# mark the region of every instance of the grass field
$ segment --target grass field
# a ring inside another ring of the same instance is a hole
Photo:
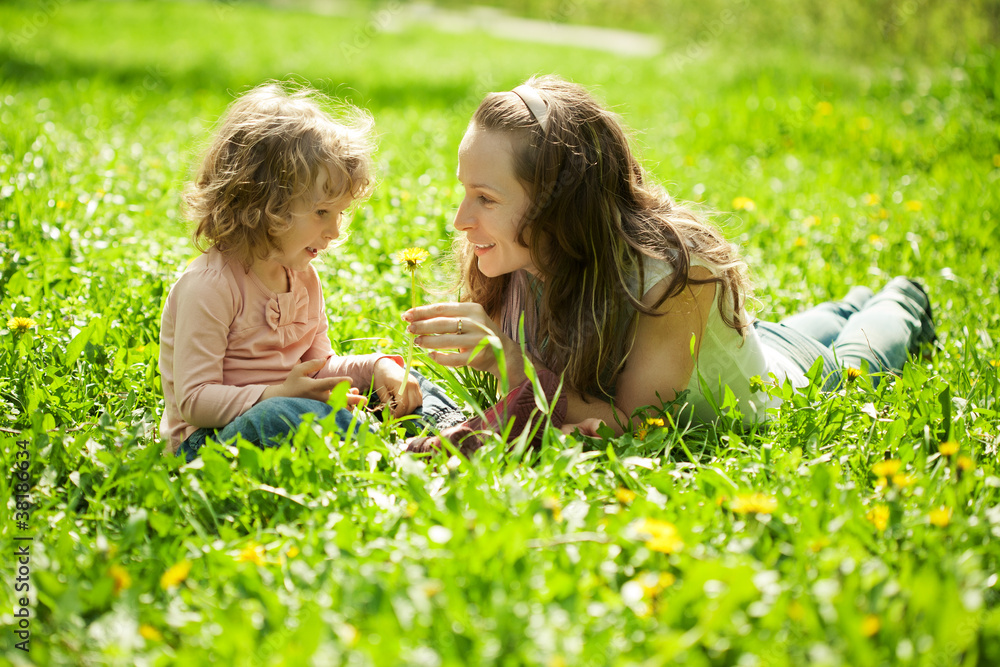
[[[753,46],[736,17],[697,42],[666,41],[660,56],[625,57],[598,50],[530,44],[399,20],[399,3],[332,16],[230,3],[68,2],[0,4],[0,447],[5,472],[0,478],[2,665],[237,665],[1000,665],[1000,417],[997,404],[1000,366],[1000,68],[995,50],[969,48],[946,59],[887,53],[864,59],[775,40]],[[650,172],[678,197],[708,206],[751,263],[762,319],[775,319],[861,284],[876,287],[898,273],[920,278],[932,296],[941,339],[938,354],[874,389],[864,376],[836,395],[811,390],[790,398],[768,428],[746,434],[726,425],[683,431],[658,426],[608,441],[578,441],[551,431],[540,454],[504,454],[502,447],[430,466],[401,455],[393,427],[345,444],[323,423],[303,428],[289,449],[211,445],[192,466],[162,455],[157,433],[161,399],[157,366],[159,316],[166,291],[194,253],[178,194],[212,123],[235,93],[266,79],[295,77],[371,110],[380,133],[378,189],[353,216],[350,240],[321,263],[333,343],[342,353],[404,349],[401,313],[409,304],[409,277],[390,256],[408,245],[429,249],[436,261],[422,276],[445,279],[457,189],[455,152],[467,120],[485,91],[510,89],[531,74],[552,72],[588,86],[623,115]]]

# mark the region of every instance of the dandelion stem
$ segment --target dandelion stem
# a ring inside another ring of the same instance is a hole
[[[409,337],[407,349],[406,362],[404,368],[403,379],[397,392],[397,397],[401,395],[405,387],[410,374],[413,359],[415,344],[415,334]],[[416,266],[411,271],[411,308],[416,308]]]

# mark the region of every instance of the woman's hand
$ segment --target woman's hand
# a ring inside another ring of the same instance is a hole
[[[327,401],[333,388],[344,382],[350,384],[350,377],[331,377],[318,379],[311,377],[323,368],[326,362],[322,359],[315,359],[295,365],[282,385],[270,385],[261,395],[260,400],[280,396],[298,398],[307,398],[323,402]],[[366,400],[354,386],[348,390],[347,399],[347,409],[352,409]]]
[[[519,346],[511,339],[502,333],[499,327],[486,314],[481,305],[470,302],[457,303],[443,303],[418,307],[405,312],[402,317],[410,323],[406,332],[416,335],[415,344],[429,351],[432,359],[444,366],[452,367],[469,366],[477,370],[489,372],[499,378],[500,372],[497,357],[493,350],[494,345],[502,346],[506,363],[506,372],[510,386],[515,386],[526,380]],[[472,351],[485,339],[491,341],[472,358]]]
[[[390,408],[392,416],[396,418],[413,413],[415,409],[422,404],[422,395],[418,382],[412,375],[408,377],[401,393],[396,394],[403,382],[403,374],[404,370],[394,359],[387,357],[383,357],[376,362],[373,380],[373,385],[382,403]]]

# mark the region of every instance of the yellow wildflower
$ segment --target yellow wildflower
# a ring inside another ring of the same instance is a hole
[[[970,456],[963,455],[958,457],[957,462],[957,466],[960,470],[965,471],[972,470],[975,466],[973,461]]]
[[[877,505],[870,510],[866,515],[866,518],[873,523],[878,530],[885,530],[887,527],[890,513],[888,507],[884,505]]]
[[[163,641],[163,636],[161,632],[151,625],[147,624],[142,624],[139,628],[140,635],[144,638],[151,641]]]
[[[820,116],[825,116],[829,115],[833,112],[833,108],[832,104],[826,101],[819,101],[816,106],[816,114]]]
[[[405,265],[406,270],[413,272],[430,257],[429,251],[421,248],[411,247],[398,252],[394,256],[397,261]]]
[[[732,202],[732,206],[734,210],[742,210],[751,211],[756,209],[755,202],[750,198],[742,196],[737,196]]]
[[[629,489],[625,488],[618,488],[615,493],[616,498],[621,503],[625,505],[631,504],[636,499],[636,493]]]
[[[915,476],[903,473],[900,473],[893,475],[892,480],[893,485],[900,488],[904,488],[913,484],[917,479]]]
[[[240,552],[236,557],[236,562],[252,562],[259,566],[267,564],[263,556],[263,547],[255,543],[251,543]]]
[[[551,511],[553,520],[557,522],[562,522],[562,516],[561,512],[562,508],[561,503],[556,496],[548,496],[543,501],[543,507]]]
[[[810,541],[808,545],[810,552],[814,553],[818,553],[830,544],[830,540],[825,537],[820,537]]]
[[[24,317],[11,317],[7,322],[8,329],[18,332],[22,332],[27,330],[36,326],[36,321],[30,318]]]
[[[132,580],[127,570],[120,565],[114,564],[109,569],[109,573],[113,580],[113,591],[116,596],[122,591],[130,588],[132,584]]]
[[[801,248],[807,246],[807,241],[805,237],[799,236],[793,242],[794,247]]]
[[[939,452],[944,456],[952,456],[956,454],[959,450],[959,444],[954,441],[947,441],[939,444]]]
[[[876,476],[888,478],[896,474],[901,469],[901,461],[894,459],[890,459],[888,460],[883,460],[876,463],[872,466],[872,471]]]
[[[863,375],[863,371],[859,369],[850,367],[845,369],[844,374],[846,377],[848,382],[852,382],[858,379]]]
[[[665,424],[664,419],[660,418],[647,418],[642,425],[635,431],[635,435],[640,439],[644,439],[652,428],[662,428]]]
[[[867,206],[873,206],[877,205],[882,201],[879,195],[875,193],[865,193],[861,199],[863,204]]]
[[[645,543],[649,549],[663,553],[673,553],[683,549],[683,542],[675,525],[665,521],[647,518],[642,520],[638,527],[639,532],[649,536]]]
[[[922,202],[917,200],[909,200],[904,203],[905,210],[912,212],[918,212],[922,210],[923,206]]]
[[[941,506],[929,512],[928,519],[931,524],[938,527],[946,527],[949,525],[952,512],[951,508]]]
[[[820,223],[820,219],[814,215],[810,215],[803,219],[803,225],[808,228],[814,226],[818,225]]]
[[[873,245],[880,245],[884,243],[884,238],[876,234],[871,234],[868,239],[869,243]]]
[[[866,637],[871,637],[878,633],[881,627],[880,619],[875,614],[869,614],[861,621],[861,633]]]
[[[160,582],[161,588],[168,590],[179,585],[187,578],[191,568],[191,564],[189,560],[184,560],[167,569],[161,577]]]
[[[291,545],[286,552],[286,558],[293,558],[297,556],[301,551],[295,545]]]
[[[777,507],[777,499],[770,495],[759,493],[751,493],[747,494],[739,494],[730,504],[730,510],[738,514],[772,514]]]

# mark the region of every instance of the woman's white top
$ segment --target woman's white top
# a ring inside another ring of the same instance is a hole
[[[787,377],[795,387],[804,387],[808,382],[801,369],[778,351],[764,345],[753,326],[746,327],[744,335],[726,324],[717,305],[719,285],[715,285],[716,297],[707,320],[692,375],[688,384],[687,405],[682,408],[680,415],[692,413],[696,422],[714,422],[718,416],[713,405],[722,406],[727,387],[732,393],[746,423],[761,422],[768,418],[767,409],[780,405],[780,399],[752,389],[750,379],[756,376],[766,383],[784,382]],[[674,268],[667,261],[644,257],[644,284],[641,292],[644,297],[656,284],[672,275]],[[692,255],[690,264],[712,270],[711,266]],[[739,312],[741,322],[750,321],[746,310]]]

